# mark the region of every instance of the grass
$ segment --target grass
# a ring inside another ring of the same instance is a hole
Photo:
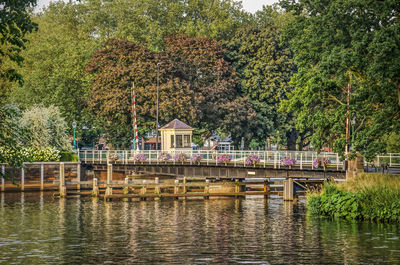
[[[400,176],[380,174],[371,174],[363,173],[352,179],[340,184],[326,183],[321,193],[308,193],[307,198],[307,202],[308,208],[312,214],[316,214],[336,217],[340,217],[348,219],[356,219],[395,222],[400,222]]]

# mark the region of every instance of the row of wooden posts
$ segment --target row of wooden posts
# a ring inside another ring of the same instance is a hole
[[[138,198],[143,199],[153,197],[151,198],[172,197],[176,198],[181,197],[201,197],[208,198],[211,196],[234,196],[234,197],[250,195],[263,195],[268,198],[270,191],[270,184],[266,178],[263,182],[241,182],[237,178],[234,183],[234,192],[210,192],[210,185],[212,185],[208,179],[201,183],[197,182],[194,183],[188,182],[185,176],[181,184],[177,178],[173,184],[160,184],[158,176],[154,179],[154,183],[147,183],[148,180],[143,180],[143,184],[129,184],[129,178],[126,177],[123,184],[116,184],[112,183],[112,164],[107,164],[107,173],[106,188],[104,196],[104,200],[110,200],[114,198],[126,199],[129,198]],[[294,188],[294,183],[292,179],[288,179],[284,181],[284,200],[295,200]],[[251,192],[241,191],[241,186],[252,185],[250,184],[263,185],[263,191],[255,192]],[[93,180],[93,185],[92,196],[100,196],[99,190],[98,181],[95,177]],[[203,187],[203,192],[192,192],[188,193],[188,187]],[[173,188],[173,193],[161,193],[161,188]],[[139,188],[140,190],[139,194],[129,193],[129,188]],[[122,189],[122,193],[113,194],[113,188],[117,188]],[[60,187],[60,195],[65,197],[66,191],[64,194],[64,187]],[[151,193],[147,193],[148,188],[155,190]]]
[[[24,167],[31,164],[40,164],[40,191],[43,191],[45,183],[44,179],[45,169],[45,165],[54,165],[59,164],[60,178],[60,180],[63,179],[65,183],[65,165],[66,163],[62,162],[37,162],[35,163],[23,163],[24,168],[21,168],[21,182],[19,183],[20,191],[25,191],[25,169]],[[66,164],[72,164],[76,165],[77,177],[77,190],[80,190],[81,178],[81,167],[80,163],[68,163]],[[0,190],[3,192],[5,191],[6,183],[4,178],[1,178],[1,186]],[[1,166],[1,172],[4,176],[6,172],[6,167],[4,163]]]
[[[125,178],[124,183],[119,184],[113,183],[112,176],[113,168],[113,164],[107,164],[107,173],[106,188],[104,196],[105,199],[120,198],[127,198],[166,197],[184,197],[201,196],[207,198],[210,196],[232,196],[261,195],[268,196],[270,191],[269,183],[265,178],[263,182],[239,182],[239,178],[235,180],[234,192],[230,193],[221,192],[217,193],[214,192],[210,193],[210,186],[213,184],[207,179],[203,183],[195,182],[188,182],[186,176],[181,183],[177,180],[170,184],[160,183],[158,177],[155,178],[154,183],[146,182],[150,180],[143,180],[143,184],[129,184],[129,178]],[[65,178],[65,163],[61,162],[59,163],[59,196],[63,197],[67,196],[67,188]],[[284,200],[294,200],[293,185],[293,179],[288,179],[284,181]],[[264,186],[263,191],[243,192],[240,187],[252,184],[262,185]],[[92,183],[92,196],[100,196],[99,182],[97,178],[93,178]],[[82,182],[89,185],[89,181],[81,182],[80,173],[80,164],[76,162],[77,170],[77,174],[76,189],[80,192]],[[47,163],[41,163],[40,168],[41,181],[40,190],[44,190],[44,165]],[[21,183],[20,187],[21,191],[24,191],[25,170],[21,169]],[[187,192],[189,187],[203,187],[203,192]],[[140,188],[140,194],[129,194],[129,188]],[[166,188],[173,189],[174,193],[161,193],[161,188]],[[122,189],[122,194],[113,194],[113,188],[117,188]],[[1,192],[5,190],[4,178],[2,180]],[[147,190],[150,186],[155,191],[152,193],[148,193]],[[2,173],[5,174],[5,166],[2,164]]]

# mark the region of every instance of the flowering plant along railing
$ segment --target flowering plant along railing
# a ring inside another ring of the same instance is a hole
[[[190,161],[195,164],[200,164],[201,160],[202,160],[202,156],[199,154],[195,154],[191,156]]]
[[[231,159],[230,155],[226,154],[220,154],[222,155],[218,155],[217,158],[217,163],[224,163],[225,165],[231,161]]]
[[[142,163],[146,161],[147,159],[145,155],[143,154],[139,154],[135,155],[133,160],[136,162],[138,162]]]
[[[158,155],[158,159],[157,157],[158,161],[161,161],[166,162],[170,160],[171,160],[171,155],[167,153],[163,152],[162,152]]]
[[[174,156],[174,160],[177,162],[181,162],[183,164],[185,161],[186,163],[187,158],[185,154],[183,153],[179,153],[181,154],[178,154]]]
[[[245,162],[247,165],[251,165],[255,166],[260,162],[260,158],[255,154],[252,154],[248,155],[245,161]]]
[[[287,166],[291,167],[295,165],[296,163],[297,162],[295,158],[285,157],[283,157],[280,162],[282,162],[280,163],[284,166]]]
[[[322,158],[319,157],[317,158],[313,161],[313,167],[316,168],[326,168],[330,163],[331,165],[331,160],[330,160],[327,158],[326,157]]]

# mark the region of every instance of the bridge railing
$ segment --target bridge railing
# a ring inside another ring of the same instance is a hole
[[[285,158],[294,158],[296,161],[294,168],[315,168],[314,162],[317,158],[325,158],[331,160],[327,167],[338,170],[343,168],[343,161],[341,161],[339,155],[335,153],[330,153],[326,152],[317,154],[317,152],[303,151],[222,151],[199,150],[179,151],[139,150],[141,151],[129,150],[85,150],[79,152],[79,158],[86,163],[106,163],[110,161],[117,164],[192,164],[223,166],[227,165],[239,167],[247,167],[251,166],[280,168],[284,166],[280,161]],[[249,155],[255,155],[259,160],[256,164],[249,163],[248,159]],[[229,155],[229,161],[222,162],[219,157],[223,155]],[[196,155],[201,157],[200,162],[190,159]],[[178,160],[177,155],[184,154],[185,160]],[[161,157],[162,153],[164,155],[162,160]]]
[[[373,163],[375,166],[379,166],[383,164],[387,164],[390,167],[400,167],[400,153],[390,153],[386,154],[381,154],[376,157],[373,162]]]

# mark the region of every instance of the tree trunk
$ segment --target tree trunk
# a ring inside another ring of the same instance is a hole
[[[287,149],[290,150],[296,150],[297,131],[294,128],[286,133],[287,143]]]

